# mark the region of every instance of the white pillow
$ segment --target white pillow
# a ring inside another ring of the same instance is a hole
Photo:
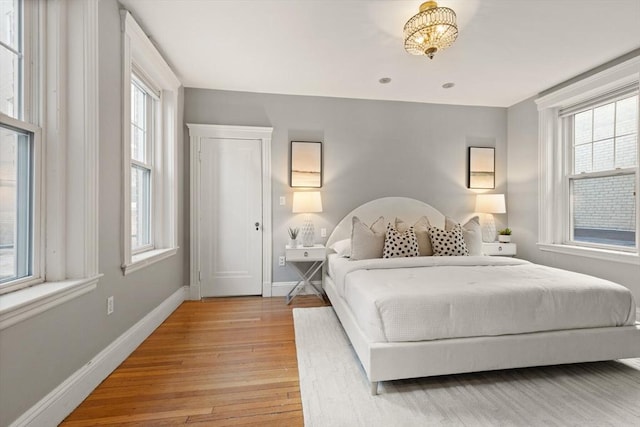
[[[354,216],[352,220],[351,251],[351,260],[358,260],[376,258],[382,258],[385,238],[385,224],[382,216],[377,219],[370,227],[363,223],[358,217]]]
[[[482,232],[478,216],[474,216],[461,226],[464,240],[470,256],[479,256],[483,255],[482,250]],[[458,225],[458,223],[449,217],[446,217],[445,222],[445,230],[452,230],[454,226]]]
[[[428,229],[430,226],[430,222],[426,216],[421,216],[413,226],[418,243],[419,249],[419,256],[433,256],[433,251],[431,241]],[[408,229],[407,225],[401,218],[396,218],[395,223],[396,228],[401,234]]]
[[[344,239],[334,243],[329,248],[336,252],[339,257],[349,258],[351,254],[351,239]]]
[[[401,233],[389,223],[387,226],[385,241],[383,254],[383,258],[410,257],[416,257],[420,255],[419,252],[418,242],[413,227],[409,227],[407,230]]]

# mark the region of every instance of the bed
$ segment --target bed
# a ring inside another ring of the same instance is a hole
[[[481,256],[449,257],[426,256],[406,258],[349,260],[328,249],[323,278],[323,287],[366,373],[373,395],[377,394],[379,381],[513,368],[620,359],[640,356],[640,325],[635,321],[636,306],[631,292],[623,286],[594,277],[538,265],[514,258]],[[428,204],[410,198],[388,197],[369,202],[353,210],[337,225],[326,244],[327,249],[350,237],[354,215],[369,225],[382,215],[388,222],[400,217],[410,225],[425,215],[433,227],[444,228],[445,216]]]

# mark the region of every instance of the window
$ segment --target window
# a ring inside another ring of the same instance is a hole
[[[0,130],[0,278],[0,285],[32,275],[33,243],[33,202],[32,198],[33,190],[33,134],[1,125]]]
[[[0,0],[0,330],[96,289],[100,275],[98,271],[98,78],[98,0],[87,0],[80,2],[55,2],[43,0]],[[68,78],[67,70],[74,70],[72,78]]]
[[[132,124],[124,131],[123,140],[124,195],[125,193],[123,237],[124,244],[122,270],[126,274],[175,254],[177,250],[177,183],[175,173],[177,169],[177,158],[178,118],[177,113],[179,82],[164,60],[129,13],[123,10],[122,17],[124,24],[124,54],[123,67],[125,108],[123,112],[124,122]]]
[[[0,294],[27,286],[40,280],[39,223],[40,172],[35,157],[40,155],[39,142],[40,129],[37,125],[37,118],[31,111],[29,99],[25,96],[30,86],[29,76],[25,72],[24,64],[31,56],[24,39],[32,29],[27,25],[31,21],[23,19],[25,6],[21,0],[0,1],[0,14],[3,18],[0,34],[0,97],[3,101],[0,105]]]
[[[632,249],[636,247],[636,182],[638,147],[638,93],[632,89],[630,93],[626,93],[605,101],[597,102],[566,115],[563,120],[564,130],[572,159],[566,175],[569,192],[570,223],[568,241],[572,243],[597,247],[612,247],[619,250]]]
[[[539,249],[550,251],[637,264],[640,263],[639,248],[639,206],[638,189],[640,180],[638,171],[640,142],[638,136],[640,117],[639,99],[640,57],[635,57],[542,97],[537,100],[540,124],[539,143],[540,167],[539,212]]]
[[[131,206],[131,241],[132,253],[138,253],[153,249],[153,231],[152,226],[153,220],[152,197],[153,155],[157,134],[155,130],[158,96],[134,74],[132,78],[131,89]]]
[[[0,1],[0,14],[3,18],[0,34],[0,96],[3,101],[0,105],[0,112],[12,118],[23,119],[23,114],[21,102],[24,97],[23,83],[25,79],[24,70],[25,50],[23,32],[23,3],[19,0]],[[17,106],[16,101],[20,102]]]

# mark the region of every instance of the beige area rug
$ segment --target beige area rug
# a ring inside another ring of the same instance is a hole
[[[332,426],[611,426],[640,426],[640,359],[508,370],[384,382],[380,383],[380,394],[374,397],[369,394],[369,385],[360,363],[331,307],[294,309],[293,313],[304,418],[306,427]]]

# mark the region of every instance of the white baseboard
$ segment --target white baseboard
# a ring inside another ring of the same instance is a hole
[[[293,289],[297,282],[273,282],[271,288],[271,297],[280,297],[285,296]],[[305,288],[305,289],[301,290],[297,295],[311,295],[314,293]],[[321,281],[312,281],[312,283],[320,288],[321,286]]]
[[[77,371],[12,423],[10,427],[25,426],[49,426],[58,425],[67,416],[112,372],[189,296],[189,287],[185,286],[180,288],[158,306],[109,345],[84,366]]]

